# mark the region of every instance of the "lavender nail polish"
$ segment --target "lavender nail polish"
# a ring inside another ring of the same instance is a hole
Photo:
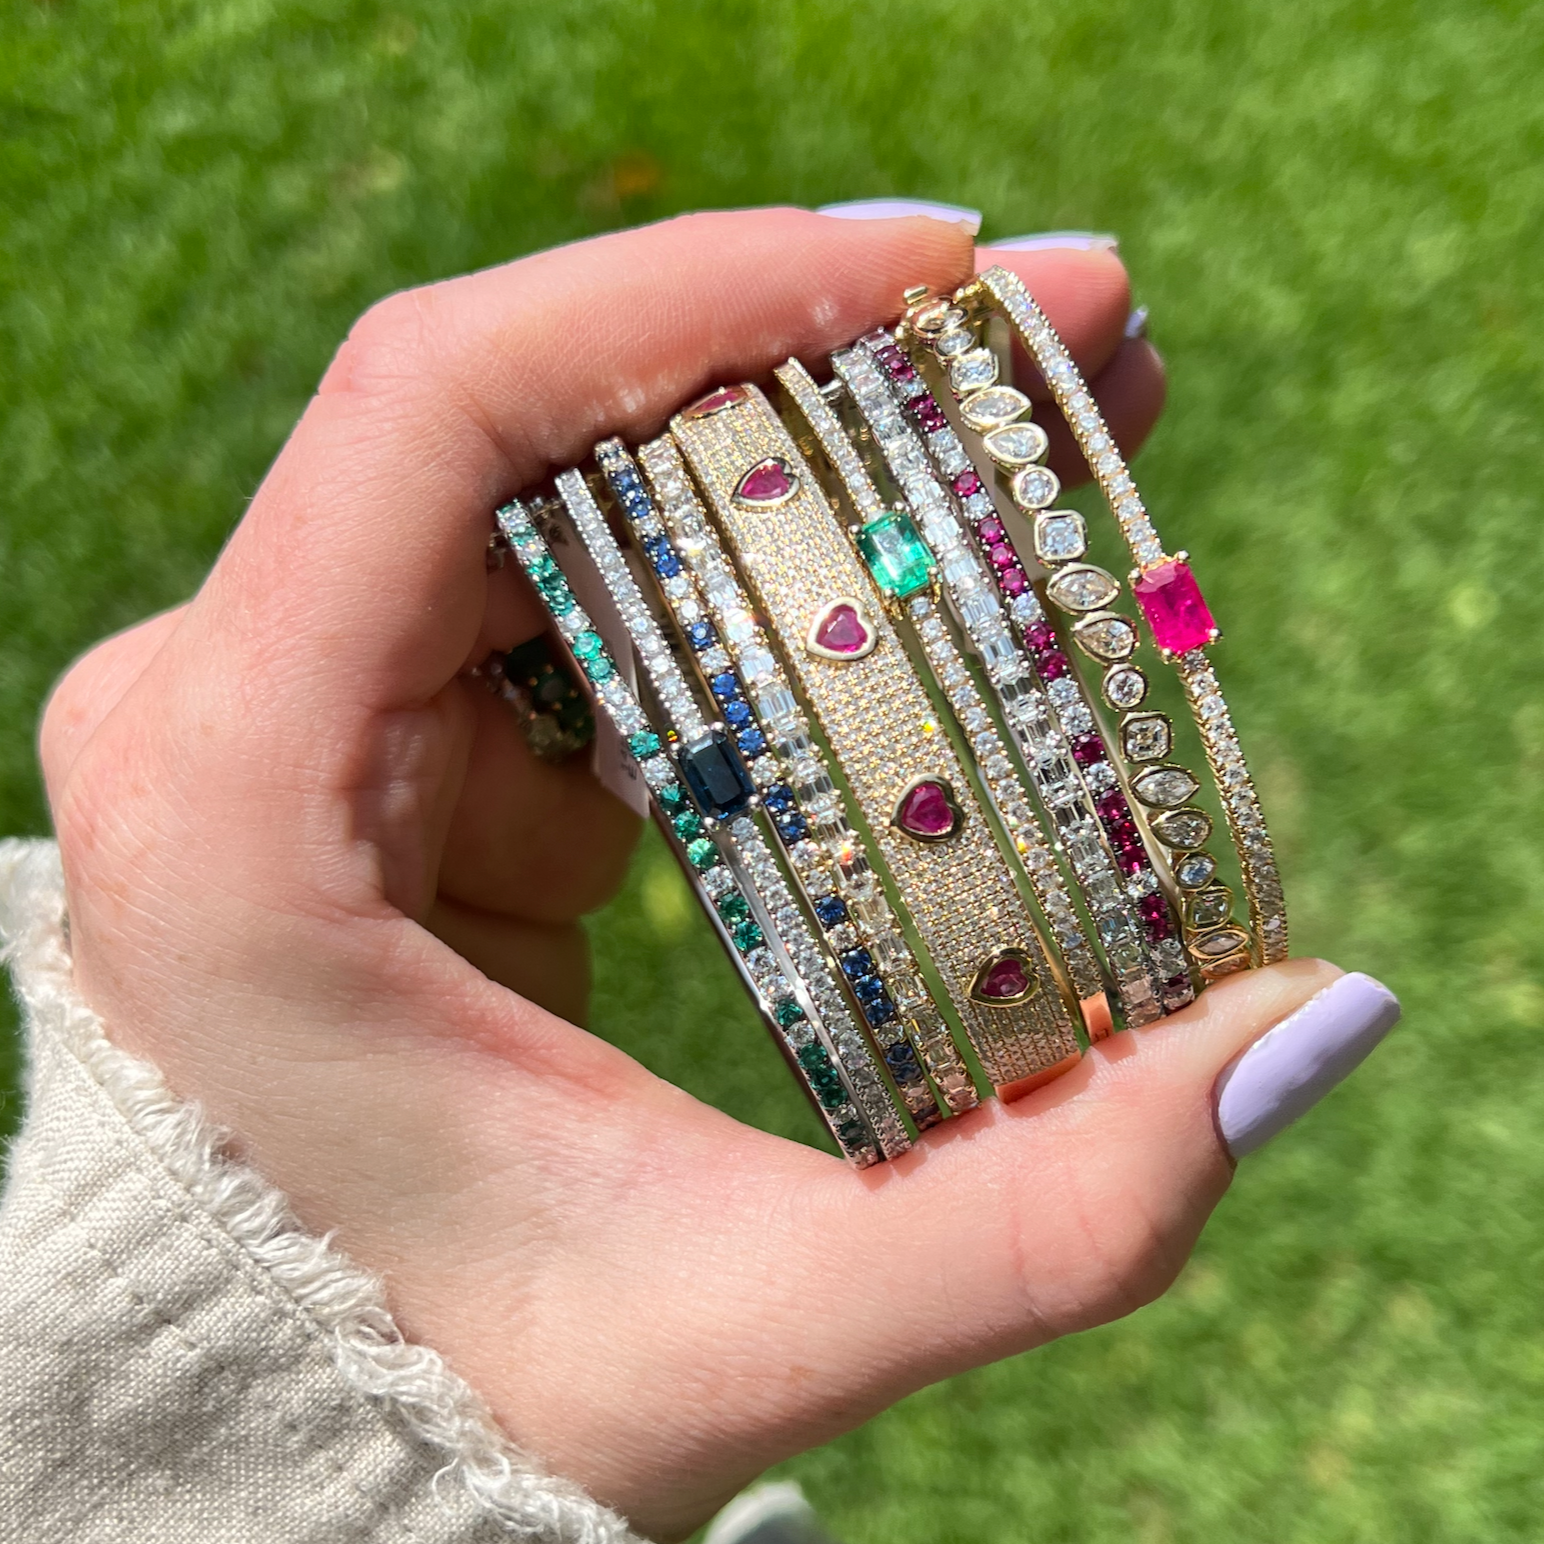
[[[1253,1152],[1301,1116],[1355,1070],[1396,1024],[1401,1012],[1397,998],[1379,982],[1363,973],[1345,974],[1267,1032],[1221,1072],[1216,1087],[1218,1128],[1235,1160]]]
[[[966,207],[932,201],[902,198],[849,201],[821,206],[816,212],[830,217],[856,220],[900,218],[910,216],[922,216],[965,227],[973,234],[979,231],[983,217],[980,211]]]
[[[993,239],[983,245],[999,250],[1026,251],[1050,250],[1113,251],[1118,249],[1118,239],[1114,234],[1074,231],[1056,231]]]

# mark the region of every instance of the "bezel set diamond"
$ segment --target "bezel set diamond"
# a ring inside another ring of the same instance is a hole
[[[1011,1098],[1075,1065],[1082,1045],[1177,1011],[1220,974],[1286,957],[1286,918],[1270,837],[1207,651],[1218,633],[1184,554],[1166,555],[1126,465],[1071,358],[1017,277],[994,268],[951,297],[916,296],[896,330],[874,332],[832,355],[833,381],[824,389],[793,359],[776,372],[786,421],[755,386],[724,386],[679,412],[664,435],[632,453],[615,438],[595,447],[596,472],[563,471],[550,494],[500,508],[497,528],[551,613],[555,633],[635,761],[661,827],[768,1025],[848,1160],[860,1167],[902,1155],[928,1126],[971,1109],[979,1095],[955,1034],[961,1033],[999,1095]],[[1241,924],[1213,853],[1200,779],[1177,759],[1173,723],[1151,704],[1142,628],[1120,608],[1126,585],[1091,559],[1085,516],[1065,506],[1029,396],[1010,383],[983,326],[989,314],[1004,318],[1046,380],[1136,562],[1129,586],[1150,642],[1184,687],[1240,864],[1250,917]],[[603,586],[633,655],[619,662],[575,596],[576,563]]]

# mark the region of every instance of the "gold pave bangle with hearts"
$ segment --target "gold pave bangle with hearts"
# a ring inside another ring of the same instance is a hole
[[[1080,1054],[1069,997],[924,686],[884,612],[879,592],[839,526],[834,510],[780,419],[757,389],[746,385],[716,392],[672,418],[671,433],[712,509],[743,578],[759,604],[845,778],[983,1068],[1001,1095],[1013,1097],[1073,1065]]]
[[[1130,760],[1129,786],[1146,811],[1149,828],[1167,848],[1183,897],[1186,945],[1205,979],[1288,956],[1288,932],[1282,887],[1258,797],[1206,650],[1219,635],[1184,554],[1167,556],[1124,460],[1071,356],[1018,276],[994,266],[947,301],[917,301],[908,309],[905,326],[928,344],[947,369],[969,349],[952,341],[961,334],[974,341],[969,321],[991,310],[1004,317],[1050,389],[1113,514],[1136,564],[1130,586],[1161,657],[1174,666],[1198,727],[1239,862],[1250,915],[1247,929],[1230,917],[1231,893],[1215,880],[1215,865],[1203,848],[1211,827],[1205,812],[1185,803],[1197,782],[1186,769],[1129,753],[1148,752],[1161,739],[1166,755],[1169,734],[1161,714],[1125,712],[1120,741]],[[988,455],[992,433],[1022,416],[1017,407],[1000,424],[988,422],[988,394],[1008,396],[1012,389],[958,381],[960,410],[966,423],[985,430]],[[1089,588],[1109,577],[1091,565],[1066,565],[1048,587],[1053,599],[1087,571]],[[1142,671],[1128,660],[1111,662],[1127,699],[1105,697],[1123,708],[1137,694]],[[1067,592],[1075,611],[1087,596]]]

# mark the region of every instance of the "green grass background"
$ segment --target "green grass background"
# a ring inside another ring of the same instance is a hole
[[[851,1436],[789,1464],[847,1541],[1520,1541],[1544,1530],[1544,1334],[1539,1291],[1544,1169],[1544,848],[1540,545],[1544,7],[1523,3],[1227,0],[939,3],[336,3],[13,0],[0,15],[0,831],[45,831],[32,727],[49,680],[90,639],[188,594],[212,560],[350,320],[381,293],[601,230],[697,207],[913,193],[981,206],[990,236],[1066,226],[1117,231],[1172,375],[1171,408],[1140,469],[1165,533],[1192,551],[1228,633],[1221,663],[1282,852],[1299,947],[1378,974],[1405,999],[1406,1025],[1363,1073],[1242,1172],[1173,1294],[1128,1321],[923,1392]],[[647,848],[621,901],[598,920],[597,1027],[670,1077],[752,1121],[808,1137],[811,1124],[658,847]]]

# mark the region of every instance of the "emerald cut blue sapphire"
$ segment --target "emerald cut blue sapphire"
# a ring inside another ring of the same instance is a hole
[[[735,749],[722,731],[714,731],[688,745],[681,751],[679,762],[683,777],[702,811],[719,821],[744,811],[755,792],[754,784]]]

